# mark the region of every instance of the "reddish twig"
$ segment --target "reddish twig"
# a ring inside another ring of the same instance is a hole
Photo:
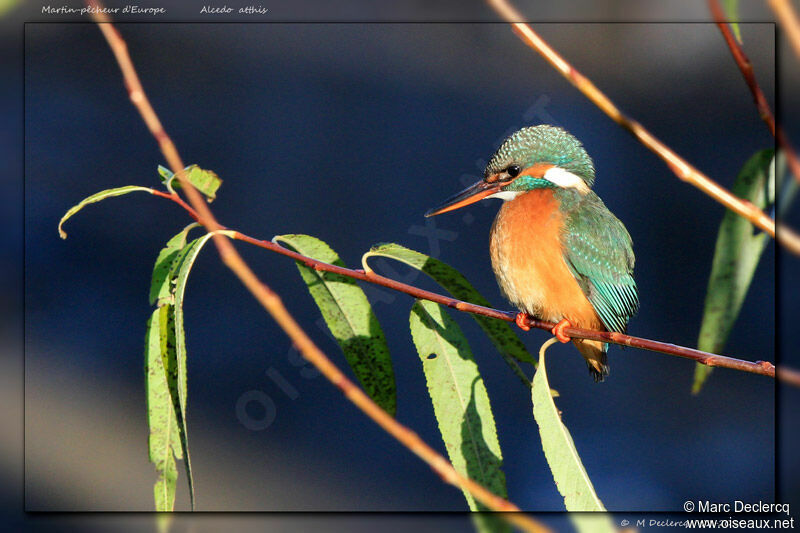
[[[377,274],[373,272],[337,266],[320,261],[285,248],[273,242],[254,238],[234,230],[233,238],[294,259],[315,270],[329,272],[386,287],[407,294],[416,298],[432,301],[456,310],[511,322],[515,322],[517,313],[512,311],[504,311],[474,304],[412,286]],[[752,362],[690,348],[615,332],[608,332],[571,327],[563,329],[570,337],[597,340],[690,359],[707,366],[728,368],[775,378],[775,367],[771,362],[763,361]],[[528,325],[550,332],[556,324],[531,318]],[[174,201],[186,209],[186,205],[166,192],[158,195]]]
[[[488,0],[491,6],[507,21],[511,24],[513,30],[522,41],[542,56],[574,86],[616,123],[630,133],[645,146],[659,156],[680,179],[695,186],[710,197],[749,221],[772,237],[776,238],[775,221],[767,214],[750,202],[737,197],[690,164],[653,135],[638,122],[628,117],[601,91],[587,78],[570,64],[524,22],[525,18],[505,0]],[[800,237],[789,228],[780,224],[782,235],[776,240],[793,253],[800,256]]]
[[[428,445],[414,432],[394,419],[369,398],[365,393],[343,374],[313,342],[286,309],[278,295],[258,279],[227,238],[219,234],[214,234],[213,238],[224,264],[229,267],[286,333],[306,359],[310,362],[356,406],[404,446],[426,462],[444,481],[470,493],[477,501],[494,511],[511,511],[502,515],[504,519],[526,531],[535,532],[550,531],[544,525],[522,513],[516,505],[494,494],[476,482],[458,473],[450,462]],[[163,154],[188,196],[190,208],[176,194],[158,195],[174,201],[183,207],[210,232],[222,229],[200,194],[185,177],[184,166],[174,144],[163,128],[143,89],[127,49],[126,43],[102,10],[99,0],[86,0],[87,6],[94,8],[92,16],[104,35],[119,64],[131,99],[156,140]]]
[[[736,63],[739,68],[752,95],[761,119],[765,122],[770,132],[775,138],[778,144],[783,150],[788,164],[796,180],[800,182],[800,161],[796,153],[786,137],[783,129],[776,125],[775,119],[764,94],[757,81],[752,64],[741,46],[733,35],[727,23],[723,12],[718,0],[708,0],[709,8]]]
[[[428,291],[370,272],[345,268],[319,261],[284,248],[272,242],[260,240],[235,232],[233,238],[288,256],[316,270],[326,271],[379,285],[408,294],[413,297],[432,301],[457,310],[511,322],[515,321],[517,313],[512,311],[504,311],[473,304],[440,294]],[[752,362],[667,343],[637,337],[615,332],[607,332],[571,327],[563,329],[571,337],[603,341],[690,359],[709,366],[723,367],[775,378],[775,368],[772,363],[765,361]],[[531,318],[529,326],[550,332],[556,324]]]
[[[189,205],[175,192],[169,193],[164,192],[156,190],[152,190],[151,194],[174,201],[175,202],[187,211],[190,216],[197,222],[199,222],[200,218],[197,212]],[[221,225],[219,229],[227,229],[223,227]]]
[[[784,383],[799,387],[800,387],[800,371],[782,366],[778,366],[776,372],[776,376],[778,380]]]

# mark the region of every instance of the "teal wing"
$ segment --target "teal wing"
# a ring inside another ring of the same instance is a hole
[[[638,290],[633,278],[634,258],[631,238],[623,224],[614,216],[593,192],[589,192],[576,207],[567,214],[564,241],[567,264],[608,331],[625,332],[630,318],[638,312],[639,304]]]

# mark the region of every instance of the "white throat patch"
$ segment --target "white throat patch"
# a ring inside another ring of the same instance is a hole
[[[485,197],[488,198],[494,198],[501,199],[505,201],[509,201],[514,199],[520,195],[528,191],[500,191]]]

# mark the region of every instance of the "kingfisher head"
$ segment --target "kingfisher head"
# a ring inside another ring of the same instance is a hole
[[[427,217],[454,210],[486,198],[496,198],[511,200],[531,190],[544,188],[561,189],[572,189],[584,195],[590,190],[594,180],[594,169],[592,161],[580,142],[568,132],[558,127],[547,125],[539,125],[524,128],[514,133],[506,139],[488,163],[482,180],[444,201],[439,207],[430,210],[424,215]]]

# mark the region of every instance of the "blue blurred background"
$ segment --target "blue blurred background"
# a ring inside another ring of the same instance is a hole
[[[425,221],[423,211],[479,177],[484,163],[506,135],[527,124],[559,124],[581,139],[597,167],[596,191],[627,227],[634,240],[643,310],[630,324],[630,334],[691,346],[696,343],[716,233],[724,209],[676,177],[664,164],[600,112],[502,24],[161,24],[119,24],[152,102],[186,162],[215,170],[225,180],[213,209],[221,222],[255,237],[304,232],[326,240],[350,267],[375,242],[396,242],[440,258],[461,270],[496,307],[508,308],[495,284],[488,257],[488,230],[500,202],[488,201],[464,210]],[[147,459],[142,350],[151,264],[163,243],[190,221],[175,205],[144,194],[112,199],[86,209],[67,224],[68,241],[58,239],[56,222],[72,204],[101,189],[130,184],[157,186],[162,155],[126,96],[117,66],[97,28],[90,24],[28,23],[24,32],[25,162],[25,509],[29,511],[151,510],[154,472]],[[188,288],[186,324],[189,353],[189,431],[199,510],[463,511],[464,498],[357,411],[307,365],[210,248],[199,257]],[[776,501],[776,389],[770,379],[719,369],[699,396],[690,396],[693,362],[638,350],[611,348],[609,381],[594,385],[574,348],[556,345],[548,358],[550,382],[562,394],[557,402],[600,498],[611,511],[679,511],[687,499]],[[539,24],[540,34],[629,113],[689,161],[729,188],[746,158],[773,143],[715,25],[687,22],[664,24]],[[491,398],[503,452],[510,499],[527,511],[561,511],[563,506],[540,447],[528,395],[468,315],[456,314],[475,354]],[[407,329],[410,297],[365,286],[390,343],[398,386],[398,418],[443,452],[421,369]],[[775,246],[770,244],[758,269],[741,320],[724,353],[746,359],[775,360]],[[344,358],[328,336],[293,264],[287,258],[239,245],[242,254],[326,352],[344,368]],[[741,24],[745,47],[770,103],[776,103],[775,30],[771,23]],[[376,19],[496,20],[480,3],[470,11],[422,15],[361,11]],[[436,291],[436,285],[397,264],[379,263],[381,273]],[[663,5],[655,12],[618,11],[636,21],[674,19]],[[782,501],[797,501],[798,483],[785,474]],[[543,331],[521,335],[532,352],[548,337]],[[785,257],[779,263],[784,276],[797,270],[797,258]],[[787,420],[779,436],[796,438],[796,420]],[[180,475],[177,508],[186,509],[189,501]],[[797,313],[796,299],[783,297],[781,312]],[[578,2],[586,21],[605,18]],[[797,401],[797,391],[786,391],[782,405]],[[186,8],[180,19],[205,20]],[[536,21],[537,8],[521,6]],[[298,15],[276,12],[274,21]]]

